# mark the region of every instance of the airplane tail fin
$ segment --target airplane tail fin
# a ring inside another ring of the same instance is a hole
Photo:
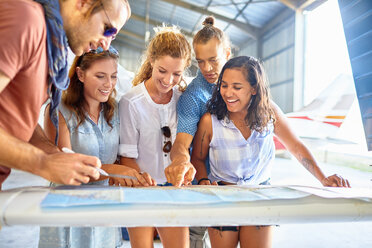
[[[314,99],[311,103],[305,106],[297,112],[294,112],[286,114],[292,128],[301,139],[321,143],[353,143],[346,140],[343,140],[337,137],[337,134],[346,117],[351,107],[356,96],[352,75],[340,74],[331,84],[322,91],[318,97]],[[276,138],[274,139],[277,150],[285,149],[284,145]]]

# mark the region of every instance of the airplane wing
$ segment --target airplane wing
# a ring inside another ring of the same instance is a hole
[[[291,223],[354,221],[372,221],[372,189],[344,188],[322,188],[303,186],[268,186],[254,187],[232,186],[219,187],[215,186],[191,186],[179,189],[172,187],[133,188],[98,187],[78,188],[61,188],[33,187],[16,189],[0,192],[0,205],[2,209],[0,217],[0,225],[76,226],[193,226],[236,225],[267,225]]]

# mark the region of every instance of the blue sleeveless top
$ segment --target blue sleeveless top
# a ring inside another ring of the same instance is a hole
[[[101,110],[97,125],[88,115],[85,121],[76,129],[78,123],[76,115],[72,112],[61,102],[59,109],[65,120],[70,133],[71,147],[74,152],[98,157],[103,164],[113,164],[117,158],[119,143],[119,128],[120,128],[118,112],[118,107],[116,106],[113,118],[111,119],[112,128],[108,125]],[[40,227],[39,248],[60,247],[78,248],[82,247],[91,248],[112,248],[121,246],[121,236],[119,228],[111,227]],[[89,185],[108,185],[108,179],[89,183]]]
[[[118,152],[119,142],[119,131],[120,127],[119,122],[118,107],[115,107],[114,115],[111,121],[112,128],[109,126],[104,117],[103,110],[101,110],[97,124],[92,121],[87,113],[87,119],[77,128],[78,122],[76,115],[72,112],[62,103],[59,109],[65,120],[70,133],[71,147],[74,152],[98,157],[101,160],[102,164],[112,164],[116,161]]]
[[[209,155],[210,163],[210,170],[209,179],[213,181],[223,181],[240,185],[257,185],[268,180],[270,177],[272,164],[275,157],[275,148],[273,138],[274,127],[271,122],[261,133],[254,130],[253,129],[249,138],[245,139],[238,128],[227,117],[219,121],[215,115],[211,115],[212,120],[213,136],[210,143]]]

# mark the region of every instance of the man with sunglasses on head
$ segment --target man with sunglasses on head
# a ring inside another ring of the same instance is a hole
[[[50,181],[57,183],[77,185],[88,182],[91,177],[97,179],[100,174],[92,167],[101,167],[101,163],[98,158],[79,154],[64,154],[52,143],[48,141],[42,129],[37,123],[42,104],[49,98],[50,102],[50,116],[54,125],[58,128],[58,115],[56,111],[60,101],[62,91],[68,87],[67,49],[68,45],[77,56],[99,47],[107,50],[115,36],[131,15],[128,0],[0,0],[0,186],[10,173],[11,168],[22,170],[41,176]]]

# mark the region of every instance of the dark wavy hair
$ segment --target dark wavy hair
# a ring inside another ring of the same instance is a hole
[[[245,78],[256,91],[256,94],[251,96],[251,101],[248,107],[248,111],[245,120],[250,129],[262,132],[270,121],[275,121],[274,111],[270,106],[270,99],[266,76],[263,66],[256,58],[248,56],[240,56],[231,59],[225,64],[219,76],[218,81],[211,98],[207,103],[208,112],[216,115],[218,120],[222,119],[229,116],[229,112],[225,103],[220,93],[222,78],[226,69],[233,69],[242,71]]]

